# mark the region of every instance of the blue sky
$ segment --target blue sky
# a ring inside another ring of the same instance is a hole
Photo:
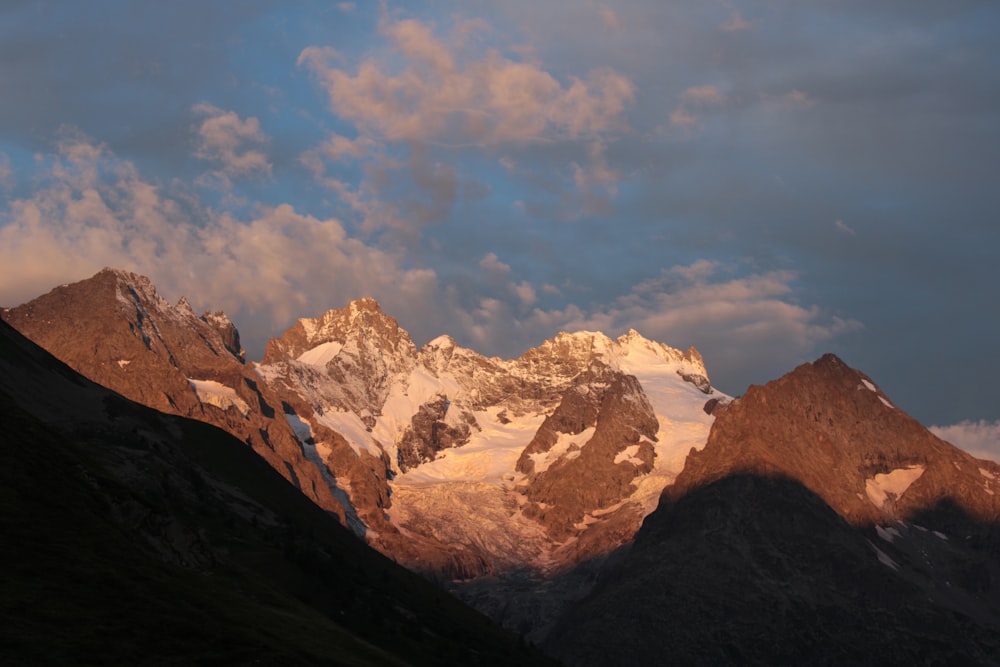
[[[928,425],[966,424],[976,437],[1000,435],[1000,410],[992,384],[999,373],[1000,289],[992,271],[1000,256],[1000,5],[991,2],[589,1],[285,2],[7,2],[0,9],[0,303],[11,306],[110,265],[145,273],[171,301],[185,294],[196,307],[226,310],[237,323],[252,357],[297,317],[314,316],[360,296],[374,296],[421,344],[443,332],[484,354],[513,357],[561,330],[596,329],[615,336],[631,328],[676,347],[698,346],[717,387],[737,395],[829,350],[870,375],[903,408]]]

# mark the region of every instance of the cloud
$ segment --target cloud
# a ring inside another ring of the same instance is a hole
[[[133,164],[77,134],[61,140],[56,154],[45,158],[48,169],[45,184],[26,199],[14,200],[0,214],[0,259],[0,303],[13,305],[34,297],[59,283],[79,280],[108,265],[128,269],[150,276],[166,297],[176,298],[183,294],[201,308],[223,308],[236,318],[248,340],[262,346],[264,338],[297,316],[313,315],[363,295],[372,295],[401,317],[421,318],[432,312],[437,279],[434,270],[404,268],[400,257],[350,237],[338,220],[313,217],[296,211],[291,205],[261,206],[247,220],[201,207],[182,192],[173,194],[143,179]]]
[[[556,177],[565,192],[554,197],[558,204],[586,214],[605,213],[615,193],[617,171],[606,159],[607,136],[627,130],[625,112],[635,99],[635,84],[613,69],[597,67],[581,76],[557,77],[536,61],[484,45],[478,36],[492,34],[492,27],[483,20],[455,20],[449,31],[439,31],[434,24],[413,19],[398,19],[383,13],[378,28],[386,46],[351,66],[342,55],[326,46],[310,46],[301,51],[297,63],[311,72],[326,95],[331,113],[354,130],[354,138],[336,134],[301,158],[320,182],[334,190],[358,217],[367,234],[386,228],[412,235],[419,227],[444,221],[464,193],[486,193],[491,188],[450,167],[459,160],[485,153],[512,166],[518,156],[530,151],[534,159],[554,162],[536,169],[508,170],[512,178],[531,183]],[[363,165],[364,181],[350,187],[340,175],[353,163]],[[566,153],[582,157],[565,161]],[[574,218],[579,212],[559,215]]]
[[[325,48],[311,46],[300,52],[299,63],[312,71],[328,95],[329,108],[340,118],[353,123],[359,132],[391,142],[422,142],[491,147],[549,141],[559,138],[583,138],[622,127],[624,110],[633,102],[636,87],[627,77],[607,68],[592,70],[584,78],[571,77],[564,83],[534,63],[510,59],[493,48],[481,53],[458,53],[460,42],[455,35],[438,37],[429,25],[413,19],[383,21],[380,29],[395,57],[369,57],[352,72],[341,68]]]
[[[929,430],[939,437],[979,458],[1000,462],[1000,421],[991,422],[984,420],[975,421],[965,420],[956,424],[945,426],[930,426]]]
[[[511,267],[507,264],[499,260],[498,256],[494,253],[491,252],[484,256],[479,263],[479,267],[485,272],[497,275],[502,275],[507,274],[511,271]]]
[[[718,106],[724,104],[726,100],[725,94],[717,87],[713,85],[701,85],[690,87],[684,90],[681,95],[682,102],[691,106]]]
[[[686,130],[698,126],[701,122],[699,111],[713,107],[720,107],[726,104],[727,96],[721,89],[714,85],[706,84],[686,88],[680,95],[680,102],[670,114],[670,125]]]
[[[519,283],[511,284],[511,290],[514,295],[522,307],[529,307],[535,304],[538,300],[536,290],[531,284],[526,281],[522,281]]]
[[[599,11],[602,23],[609,32],[616,32],[622,29],[621,21],[617,14],[610,7],[606,6],[601,6]]]
[[[751,24],[743,19],[740,12],[737,10],[732,10],[727,21],[720,26],[721,30],[728,32],[735,32],[744,31],[750,29]]]
[[[837,219],[834,223],[835,228],[839,231],[850,236],[856,236],[856,231],[848,225],[841,219]]]
[[[735,385],[722,388],[733,393],[741,393],[749,382],[765,382],[817,354],[817,347],[863,328],[860,322],[827,314],[817,307],[799,305],[795,299],[797,274],[785,270],[737,276],[734,268],[703,259],[688,265],[679,265],[663,270],[659,276],[636,284],[630,291],[606,304],[581,305],[571,304],[555,308],[534,307],[525,313],[522,308],[536,304],[538,291],[525,282],[509,283],[507,288],[519,298],[512,303],[493,297],[476,301],[469,308],[452,303],[452,312],[461,332],[474,344],[515,356],[559,331],[596,330],[614,336],[634,327],[647,337],[678,347],[697,346],[705,356],[710,372],[714,369]]]
[[[197,136],[196,157],[215,163],[219,168],[218,174],[227,178],[263,175],[270,175],[272,166],[265,153],[256,146],[267,143],[268,139],[261,129],[258,119],[254,117],[242,119],[235,112],[227,111],[205,103],[201,103],[194,106],[192,110],[196,114],[204,117],[195,130]]]

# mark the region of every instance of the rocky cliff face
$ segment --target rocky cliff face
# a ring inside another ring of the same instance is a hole
[[[417,350],[406,333],[369,298],[312,319],[301,319],[280,338],[272,340],[257,372],[275,389],[293,420],[303,424],[302,438],[315,442],[320,458],[348,490],[369,541],[408,565],[437,577],[459,579],[526,569],[552,571],[611,550],[634,534],[664,484],[677,473],[690,446],[702,446],[711,418],[701,410],[706,392],[712,392],[700,355],[693,349],[685,353],[642,338],[634,331],[615,341],[594,332],[564,333],[511,361],[484,357],[443,336]],[[652,405],[645,388],[655,391],[659,406]]]
[[[133,400],[163,412],[194,418],[220,427],[239,437],[318,505],[345,518],[344,509],[324,481],[319,470],[304,457],[302,447],[281,412],[279,400],[244,361],[237,330],[223,313],[195,314],[183,298],[175,307],[159,296],[147,277],[107,268],[88,280],[56,288],[47,294],[3,313],[3,318],[16,329],[81,374]]]

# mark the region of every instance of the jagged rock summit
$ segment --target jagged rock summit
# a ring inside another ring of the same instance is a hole
[[[413,567],[441,576],[466,577],[528,567],[542,569],[565,566],[615,547],[637,529],[642,517],[654,508],[659,491],[681,468],[688,449],[703,445],[711,419],[701,408],[712,390],[702,358],[693,347],[685,353],[645,338],[633,330],[615,340],[596,332],[562,333],[512,360],[485,357],[441,335],[418,350],[406,332],[371,299],[362,299],[313,319],[300,319],[279,338],[271,340],[257,372],[275,389],[304,441],[314,444],[319,459],[342,480],[347,469],[354,508],[371,542]],[[420,548],[408,562],[400,535],[408,545],[425,540],[438,551],[451,553],[444,566]]]

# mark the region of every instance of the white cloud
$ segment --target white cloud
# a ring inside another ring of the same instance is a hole
[[[248,220],[202,208],[197,223],[191,220],[179,200],[143,179],[131,163],[117,158],[106,149],[78,136],[62,141],[57,155],[49,157],[48,182],[28,199],[12,201],[0,215],[0,303],[14,305],[34,297],[57,284],[86,278],[107,265],[147,274],[169,299],[185,294],[195,306],[224,309],[236,318],[248,340],[262,341],[296,316],[313,315],[362,295],[373,295],[399,316],[418,319],[432,314],[438,278],[432,269],[404,269],[401,258],[348,236],[340,221],[301,214],[288,204],[259,208]]]
[[[535,289],[528,281],[522,281],[519,283],[512,283],[510,287],[512,292],[522,307],[529,307],[533,305],[537,302],[537,294]]]
[[[615,194],[620,171],[609,164],[605,154],[608,136],[628,130],[624,112],[635,99],[635,87],[630,79],[609,68],[596,68],[580,76],[556,77],[536,61],[484,46],[472,36],[491,33],[491,27],[484,20],[456,21],[449,32],[438,31],[433,24],[383,15],[378,28],[387,46],[351,67],[340,54],[327,47],[311,46],[301,52],[298,63],[310,70],[327,95],[331,113],[353,126],[354,138],[334,135],[302,158],[319,182],[334,190],[362,221],[363,228],[371,234],[381,228],[416,228],[445,220],[459,193],[488,190],[482,183],[467,183],[469,173],[460,174],[449,167],[470,152],[495,155],[513,179],[536,183],[556,177],[565,191],[556,198],[560,206],[575,208],[556,217],[573,218],[582,213],[604,213]],[[547,149],[560,166],[545,165],[537,169],[517,169],[516,155],[532,150],[536,159]],[[363,182],[349,188],[336,174],[341,162],[357,161],[365,166]],[[565,162],[566,154],[583,157]]]
[[[979,458],[1000,462],[1000,421],[991,422],[983,420],[977,421],[966,420],[956,424],[945,426],[930,426],[929,430],[939,437]]]
[[[268,138],[261,129],[258,119],[254,117],[242,119],[234,112],[221,109],[211,105],[202,103],[194,106],[192,110],[195,114],[205,117],[196,128],[197,140],[196,157],[218,164],[219,170],[216,175],[225,178],[228,184],[228,178],[270,174],[272,166],[265,153],[257,147],[268,142]]]
[[[511,271],[511,267],[507,264],[499,260],[498,256],[494,253],[491,252],[487,254],[480,260],[479,265],[482,270],[494,274],[506,274]]]
[[[850,236],[855,236],[856,234],[855,230],[848,225],[842,219],[837,219],[834,223],[835,228],[841,232],[846,234]]]
[[[508,143],[548,142],[555,138],[579,138],[622,127],[624,110],[634,100],[635,86],[628,78],[610,69],[596,69],[582,78],[574,77],[563,83],[535,63],[510,59],[493,49],[478,54],[458,53],[461,35],[438,37],[428,24],[411,19],[382,21],[381,32],[399,58],[368,58],[352,72],[341,68],[325,48],[309,47],[303,50],[298,61],[312,70],[327,92],[330,107],[337,116],[355,124],[359,132],[391,142],[440,142],[453,145],[497,146]]]

